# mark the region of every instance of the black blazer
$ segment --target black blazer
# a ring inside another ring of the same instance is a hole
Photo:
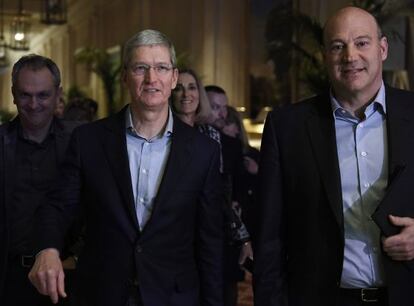
[[[223,240],[222,207],[224,201],[222,184],[219,172],[219,148],[216,143],[174,117],[171,151],[155,201],[152,216],[141,232],[137,221],[131,183],[125,132],[125,109],[114,116],[80,127],[74,131],[63,167],[62,177],[55,191],[50,194],[48,203],[42,207],[39,249],[50,247],[62,248],[61,222],[67,224],[80,204],[84,210],[86,222],[85,245],[78,262],[75,290],[81,300],[88,301],[88,305],[111,306],[125,305],[128,297],[138,284],[144,305],[159,306],[212,305],[222,305],[222,250]]]
[[[335,305],[342,272],[344,244],[344,233],[341,186],[337,153],[334,121],[328,93],[270,113],[266,121],[261,150],[260,177],[259,233],[255,240],[255,262],[254,285],[256,306],[322,306]],[[405,164],[410,169],[414,167],[414,93],[386,87],[387,118],[389,170],[390,176],[398,165]],[[404,306],[413,305],[414,271],[402,268],[402,264],[386,258],[386,270],[388,283],[390,306]]]
[[[15,162],[16,148],[18,133],[17,133],[19,121],[19,117],[16,117],[15,119],[0,126],[0,136],[1,144],[0,151],[0,172],[1,193],[0,204],[0,297],[4,286],[4,282],[8,258],[9,246],[9,220],[7,214],[10,208],[14,187]],[[58,165],[62,162],[73,128],[79,124],[77,123],[55,119],[55,145],[57,161]]]

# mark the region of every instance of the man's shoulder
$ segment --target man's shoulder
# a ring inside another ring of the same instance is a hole
[[[274,109],[268,114],[268,119],[275,120],[283,122],[299,122],[304,119],[312,115],[316,115],[319,116],[323,114],[325,115],[328,114],[331,109],[329,97],[329,93],[326,93],[314,96],[299,101],[295,103],[283,105],[283,106]]]

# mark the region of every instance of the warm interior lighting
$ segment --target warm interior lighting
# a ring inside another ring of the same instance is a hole
[[[14,37],[14,38],[16,41],[20,41],[24,40],[25,36],[24,33],[18,32],[20,33],[16,33]]]
[[[16,16],[11,24],[10,31],[11,34],[9,44],[9,48],[15,50],[21,51],[25,51],[29,50],[29,41],[28,36],[30,25],[28,21],[28,17],[24,14],[23,9],[23,4],[21,0],[19,2],[19,8],[18,15]]]

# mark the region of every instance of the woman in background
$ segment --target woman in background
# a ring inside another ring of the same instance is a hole
[[[227,244],[225,248],[224,260],[225,270],[224,280],[225,284],[224,293],[225,306],[237,306],[237,282],[244,279],[244,273],[240,268],[239,264],[243,264],[247,257],[253,257],[249,234],[236,211],[232,209],[234,205],[234,177],[225,171],[226,168],[223,163],[223,156],[221,156],[220,167],[220,172],[222,173],[226,188],[226,193],[228,206],[224,208],[224,212],[227,226]],[[189,69],[179,71],[179,74],[177,85],[172,94],[172,102],[171,107],[175,114],[184,122],[197,129],[202,133],[213,139],[219,143],[221,150],[221,138],[224,136],[218,131],[208,124],[211,110],[207,95],[202,84],[194,71]]]

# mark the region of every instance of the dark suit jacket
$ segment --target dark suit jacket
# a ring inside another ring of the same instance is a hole
[[[17,133],[19,121],[18,116],[12,121],[4,124],[0,126],[0,139],[2,140],[0,150],[0,158],[1,184],[0,215],[0,297],[3,286],[6,270],[9,249],[9,234],[8,229],[9,220],[6,213],[12,208],[10,207],[13,194],[14,186],[15,162],[16,148],[18,133]],[[56,119],[55,123],[55,141],[57,161],[59,163],[63,160],[70,137],[71,132],[78,123],[65,121]],[[23,254],[27,256],[31,254]]]
[[[86,221],[85,246],[79,258],[77,270],[78,276],[76,283],[78,298],[87,301],[88,305],[111,306],[125,305],[129,295],[139,286],[144,305],[153,306],[222,305],[222,268],[221,264],[223,237],[222,212],[223,192],[219,169],[219,149],[217,144],[194,129],[184,124],[175,117],[174,120],[171,149],[163,176],[155,201],[151,218],[141,232],[137,221],[131,183],[125,132],[125,109],[114,116],[81,127],[75,130],[72,137],[59,186],[50,195],[50,200],[43,208],[41,214],[42,219],[40,249],[49,247],[62,248],[62,234],[59,230],[60,224],[73,217],[74,211],[79,205],[83,206]]]
[[[260,170],[260,206],[259,233],[255,242],[255,266],[254,285],[256,306],[322,306],[335,305],[342,272],[344,244],[344,233],[341,186],[336,144],[334,121],[328,94],[271,112],[267,119],[262,141]],[[389,173],[392,174],[396,166],[404,164],[411,170],[414,166],[414,93],[386,88]],[[413,304],[414,270],[401,268],[402,264],[386,258],[386,269],[390,302],[389,306],[407,306]]]

